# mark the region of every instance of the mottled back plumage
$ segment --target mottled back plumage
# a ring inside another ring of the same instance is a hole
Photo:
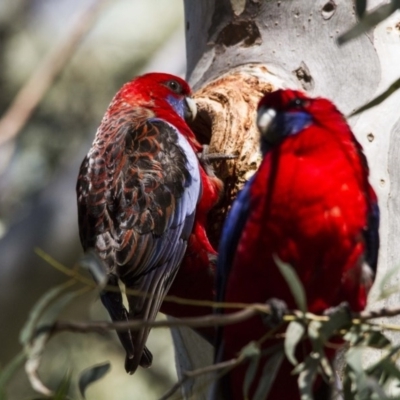
[[[154,319],[181,263],[193,225],[195,210],[201,191],[199,167],[195,152],[190,142],[192,134],[183,119],[185,97],[190,93],[186,83],[178,78],[164,74],[149,74],[138,78],[124,86],[114,99],[102,121],[91,149],[81,165],[77,187],[80,236],[84,250],[94,249],[106,264],[109,278],[108,285],[114,287],[114,291],[106,290],[101,294],[102,301],[114,321],[133,319]],[[151,353],[144,347],[149,331],[148,327],[137,331],[118,332],[120,339],[127,353],[126,370],[132,374],[139,364],[146,368],[151,365]],[[145,296],[128,295],[129,311],[124,307],[119,280],[128,288],[142,292]],[[174,82],[178,88],[169,88],[170,82]]]

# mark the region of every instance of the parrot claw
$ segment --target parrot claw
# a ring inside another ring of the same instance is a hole
[[[221,153],[210,153],[209,150],[209,145],[203,145],[203,149],[202,152],[197,153],[197,157],[198,157],[200,163],[206,171],[207,175],[211,176],[215,176],[213,169],[210,164],[214,162],[225,160],[229,160],[234,159],[238,157],[238,155],[229,154]]]
[[[288,308],[286,303],[282,300],[276,298],[272,298],[267,300],[266,304],[270,307],[270,314],[265,314],[263,317],[263,323],[270,328],[274,328],[282,323],[284,315],[288,312]]]
[[[215,265],[216,267],[217,263],[218,258],[216,254],[208,253],[208,256],[209,264]]]
[[[339,312],[344,312],[348,315],[351,320],[352,316],[352,312],[350,308],[350,306],[348,302],[342,302],[338,305],[333,307],[327,308],[329,309],[324,310],[323,315],[330,317],[331,316]]]

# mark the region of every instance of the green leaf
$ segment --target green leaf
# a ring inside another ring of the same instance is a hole
[[[259,351],[258,355],[254,355],[250,360],[250,363],[247,369],[244,381],[243,389],[243,393],[244,399],[248,399],[249,397],[249,391],[250,387],[254,380],[255,374],[256,374],[260,358],[260,353]]]
[[[369,377],[368,376],[367,381],[368,388],[370,392],[370,397],[368,397],[368,400],[374,399],[375,400],[396,400],[396,398],[397,397],[393,397],[386,395],[386,394],[382,388],[380,382],[378,382],[378,380],[373,377]],[[397,400],[399,400],[398,396]]]
[[[400,7],[400,0],[392,0],[392,2],[388,4],[384,4],[368,14],[364,14],[362,19],[353,27],[343,34],[338,37],[337,40],[338,44],[341,45],[367,32],[375,26],[387,18],[395,11]]]
[[[241,355],[245,357],[246,359],[250,359],[250,364],[246,372],[243,389],[244,397],[246,400],[248,397],[248,392],[256,374],[259,361],[261,353],[259,345],[252,341],[241,350]]]
[[[382,349],[386,348],[391,345],[391,343],[389,339],[381,332],[377,330],[373,330],[371,329],[366,336],[366,338],[363,344],[367,345],[367,346],[375,348]]]
[[[349,368],[347,364],[344,369],[343,380],[343,394],[344,400],[354,400],[353,392],[352,387],[352,376],[354,376],[350,368]]]
[[[355,4],[355,8],[357,16],[361,19],[364,14],[366,10],[367,2],[366,0],[356,0]]]
[[[313,351],[317,353],[322,353],[323,351],[324,344],[320,335],[320,331],[323,325],[324,324],[320,321],[311,321],[308,326],[307,333],[308,331],[308,336],[311,342],[313,347]]]
[[[350,329],[346,332],[344,336],[343,335],[344,340],[348,342],[350,346],[355,346],[358,344],[363,343],[365,339],[364,334],[364,332],[368,331],[368,330],[364,324],[358,325],[358,324],[350,327]]]
[[[284,345],[285,354],[288,359],[294,366],[298,364],[295,354],[296,348],[298,344],[303,337],[305,332],[305,325],[298,321],[293,321],[289,323],[286,331]]]
[[[369,367],[366,370],[368,374],[375,374],[381,370],[382,370],[383,366],[387,365],[387,361],[391,361],[392,357],[397,353],[400,351],[400,346],[395,346],[388,351],[387,351],[385,355],[381,357],[378,361]],[[400,370],[397,375],[397,372],[396,374],[396,378],[400,379]]]
[[[307,306],[306,295],[302,284],[296,272],[291,265],[282,261],[277,255],[273,255],[274,260],[284,278],[290,289],[298,308],[303,312],[307,312]]]
[[[348,366],[351,371],[350,377],[352,378],[353,384],[356,388],[357,398],[360,400],[370,400],[371,393],[370,386],[368,381],[368,377],[363,369],[362,362],[362,357],[364,352],[366,348],[360,346],[358,347],[350,348],[347,352],[345,356],[346,361]]]
[[[23,345],[27,344],[33,335],[36,329],[38,321],[46,308],[58,297],[66,290],[75,284],[75,282],[71,280],[63,284],[57,286],[51,289],[42,296],[37,302],[32,309],[29,314],[28,319],[20,333],[20,343]]]
[[[52,391],[43,384],[38,374],[38,369],[40,365],[42,354],[49,339],[52,333],[50,328],[66,305],[71,302],[74,298],[82,293],[82,291],[77,291],[64,293],[66,289],[73,285],[73,281],[69,281],[50,290],[45,294],[39,300],[31,312],[28,320],[20,335],[20,339],[24,347],[27,359],[25,365],[25,369],[32,388],[38,392],[47,396],[52,395]]]
[[[253,341],[249,343],[246,346],[241,349],[240,355],[246,358],[252,358],[256,356],[259,356],[260,352],[260,350],[259,345],[255,342]]]
[[[311,353],[313,358],[314,359],[318,360],[319,364],[324,375],[327,380],[332,381],[334,375],[332,367],[330,362],[327,357],[325,353],[325,344],[327,339],[321,332],[326,322],[318,321],[311,321],[308,326],[308,336],[311,342],[313,352]]]
[[[342,329],[350,327],[352,323],[352,317],[346,305],[341,305],[329,310],[329,314],[327,314],[329,320],[321,324],[319,331],[319,335],[322,341],[326,342],[334,335]]]
[[[275,380],[277,374],[284,359],[284,352],[282,348],[276,350],[273,354],[269,356],[264,366],[260,380],[257,388],[252,400],[263,400],[267,398],[273,384]]]
[[[23,363],[25,359],[25,352],[21,352],[15,356],[5,367],[1,369],[0,374],[0,400],[6,400],[6,388],[7,384],[19,368]]]
[[[375,106],[380,104],[400,88],[400,78],[399,78],[389,86],[389,88],[381,94],[363,106],[357,109],[348,116],[351,117],[367,110]],[[386,298],[389,295],[385,295]]]
[[[380,362],[379,363],[379,367],[375,367],[371,369],[366,369],[368,370],[366,371],[375,376],[380,382],[383,374],[385,379],[382,380],[387,381],[389,378],[393,379],[397,379],[395,380],[400,381],[400,372],[398,368],[395,363],[391,360],[387,358],[386,358]]]
[[[298,364],[303,368],[295,368],[299,372],[298,383],[301,396],[301,400],[314,400],[313,393],[313,387],[314,381],[317,375],[319,363],[319,359],[314,357],[311,353],[305,360],[302,364]]]
[[[249,389],[252,383],[257,369],[258,363],[260,356],[260,347],[256,342],[252,341],[252,342],[248,343],[245,347],[241,349],[240,355],[246,359],[251,359],[250,364],[246,373],[243,389],[244,394],[244,398],[248,399],[247,394]]]
[[[68,393],[70,388],[71,382],[71,376],[72,376],[71,372],[67,372],[65,376],[59,385],[57,389],[53,398],[53,400],[64,400],[68,399]]]
[[[79,381],[79,389],[82,397],[85,397],[85,393],[88,386],[93,383],[101,379],[110,369],[110,362],[104,362],[104,363],[93,366],[83,371],[80,376]]]

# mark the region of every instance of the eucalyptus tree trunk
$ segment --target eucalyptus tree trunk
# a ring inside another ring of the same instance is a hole
[[[239,154],[236,160],[222,163],[216,171],[225,182],[226,196],[211,217],[213,224],[210,232],[213,242],[217,244],[223,217],[237,191],[256,170],[260,160],[258,149],[258,134],[255,124],[255,110],[259,99],[264,93],[281,88],[301,89],[313,96],[323,96],[331,99],[345,115],[367,102],[388,87],[400,74],[399,13],[395,13],[373,31],[340,47],[336,43],[337,36],[347,30],[357,22],[352,0],[205,0],[199,1],[185,0],[185,15],[187,62],[187,77],[194,90],[200,112],[194,129],[202,133],[205,143],[209,143],[212,151]],[[364,148],[371,170],[371,181],[378,194],[381,213],[381,243],[378,277],[400,262],[400,246],[396,246],[400,233],[400,181],[399,177],[400,119],[400,92],[397,92],[382,104],[349,120],[350,125]],[[186,328],[172,332],[175,342],[178,374],[212,363],[212,348]],[[186,398],[206,399],[207,376],[189,383],[183,388]],[[372,9],[384,2],[377,0],[368,2]],[[388,304],[399,301],[399,296],[393,296]]]

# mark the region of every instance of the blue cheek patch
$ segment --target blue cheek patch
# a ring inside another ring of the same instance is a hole
[[[273,128],[280,132],[282,138],[287,136],[294,135],[302,131],[312,123],[312,117],[310,113],[300,111],[298,112],[291,112],[279,113],[275,118],[274,125],[276,126]]]
[[[184,100],[180,99],[178,99],[174,96],[170,95],[167,97],[167,101],[172,107],[178,115],[182,118],[184,118]]]
[[[268,129],[269,133],[267,138],[261,138],[261,151],[263,155],[270,151],[274,146],[289,136],[297,134],[309,126],[310,126],[313,120],[312,115],[306,112],[300,111],[295,112],[279,112],[275,117],[271,125]]]

